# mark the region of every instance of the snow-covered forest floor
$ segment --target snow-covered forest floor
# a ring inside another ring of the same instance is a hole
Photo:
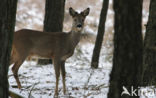
[[[91,49],[88,49],[88,47],[93,48],[93,45],[88,44],[83,46],[80,48],[84,48],[82,53],[77,53],[76,51],[75,55],[66,62],[66,70],[67,74],[66,78],[67,92],[67,96],[70,96],[70,98],[85,98],[83,97],[92,98],[106,98],[108,87],[109,73],[111,69],[111,64],[110,62],[102,61],[102,58],[101,61],[100,66],[98,69],[94,70],[91,69],[90,66]],[[49,64],[50,65],[36,65],[36,62],[25,62],[22,66],[19,71],[19,75],[23,88],[20,90],[16,88],[10,88],[10,89],[15,91],[21,94],[26,97],[28,97],[30,93],[36,98],[49,98],[53,97],[55,88],[55,74],[54,70],[53,65]],[[62,90],[62,81],[60,78],[59,85],[59,92],[60,96],[65,97]],[[10,76],[9,79],[10,85],[14,86],[16,87],[16,83],[14,78],[12,77],[14,76]],[[13,75],[10,69],[9,74],[9,75]],[[103,55],[103,61],[105,57]]]
[[[92,39],[86,40],[86,42],[78,45],[73,56],[67,60],[66,65],[66,70],[67,74],[66,79],[67,93],[66,97],[70,96],[72,98],[107,98],[107,95],[109,83],[109,75],[111,71],[112,65],[112,59],[113,41],[112,43],[113,37],[113,19],[112,0],[110,2],[110,7],[108,11],[108,15],[106,23],[106,30],[101,51],[99,63],[99,68],[94,70],[90,68],[92,53],[94,46],[95,36],[97,32],[98,25],[102,2],[104,0],[90,0],[92,1],[84,0],[66,0],[64,26],[64,31],[69,31],[71,27],[71,18],[68,13],[68,9],[71,5],[75,9],[79,11],[83,10],[88,7],[90,7],[91,11],[85,22],[86,24],[83,33],[89,33],[93,36]],[[23,88],[20,90],[16,87],[17,85],[12,75],[11,67],[10,65],[9,72],[9,81],[10,85],[10,89],[26,97],[32,96],[35,98],[49,98],[53,97],[55,88],[55,74],[54,70],[53,65],[49,64],[50,65],[37,65],[36,61],[25,61],[23,65],[19,68],[19,77]],[[44,0],[19,0],[17,11],[16,30],[24,28],[40,30],[44,29],[43,28],[44,12]],[[143,16],[143,25],[147,22],[148,14],[148,1],[144,5]],[[61,98],[65,97],[62,90],[62,81],[60,76],[59,87],[59,94]],[[145,27],[143,26],[144,30]]]

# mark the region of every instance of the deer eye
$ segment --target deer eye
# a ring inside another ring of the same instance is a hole
[[[84,21],[84,19],[81,20]]]
[[[74,19],[75,22],[77,19]]]

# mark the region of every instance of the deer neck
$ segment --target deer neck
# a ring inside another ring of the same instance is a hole
[[[81,35],[81,31],[79,31],[71,30],[69,33],[70,41],[72,46],[71,47],[75,48],[78,43],[79,43]]]

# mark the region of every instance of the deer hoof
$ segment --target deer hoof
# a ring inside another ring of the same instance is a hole
[[[18,85],[18,88],[21,89],[21,85]]]
[[[66,95],[66,90],[63,90],[64,95]]]
[[[58,98],[58,93],[56,92],[55,91],[54,98]]]

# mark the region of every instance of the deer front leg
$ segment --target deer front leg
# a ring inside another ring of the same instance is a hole
[[[61,72],[62,76],[63,88],[63,92],[65,96],[66,93],[66,87],[65,80],[66,76],[65,65],[65,61],[62,61],[61,64]]]
[[[61,61],[57,59],[54,59],[54,66],[56,78],[56,85],[54,97],[58,97],[58,87],[59,81],[60,71]]]

